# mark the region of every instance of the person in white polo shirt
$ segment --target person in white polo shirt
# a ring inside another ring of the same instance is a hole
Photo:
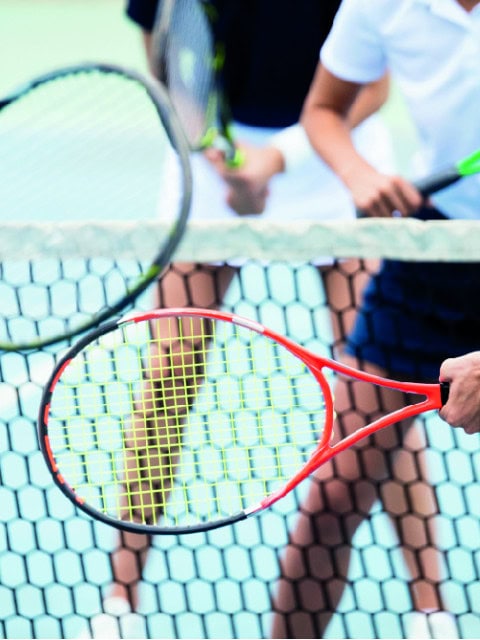
[[[480,176],[466,178],[424,202],[411,180],[379,172],[354,147],[345,115],[363,84],[376,80],[388,69],[404,96],[418,135],[419,151],[412,180],[449,166],[480,147],[480,11],[479,0],[343,0],[331,31],[321,50],[320,61],[300,119],[314,148],[348,188],[357,209],[367,216],[413,216],[423,219],[480,219]],[[347,584],[352,540],[363,518],[367,518],[375,501],[382,498],[383,487],[392,480],[392,468],[412,422],[385,430],[369,443],[337,457],[332,464],[321,469],[310,485],[282,563],[282,574],[276,595],[272,637],[322,638]],[[344,362],[385,376],[437,382],[443,361],[477,350],[480,325],[480,263],[411,263],[387,260],[365,288],[364,299],[347,344]],[[446,613],[441,588],[429,576],[430,560],[424,550],[412,547],[411,552],[420,559],[423,576],[415,576],[410,584],[413,608],[418,608],[420,589],[431,601],[431,607],[403,616],[403,637],[459,637],[453,617]],[[336,433],[339,438],[359,427],[365,417],[403,405],[407,399],[391,391],[379,395],[369,394],[360,382],[353,389],[340,379],[335,394],[338,415]],[[305,612],[291,611],[292,594],[304,594]],[[400,535],[407,520],[399,516],[397,523]],[[356,407],[354,398],[360,398],[362,407]],[[425,541],[432,533],[425,529]],[[421,516],[418,525],[426,527]],[[339,577],[333,585],[331,575]]]

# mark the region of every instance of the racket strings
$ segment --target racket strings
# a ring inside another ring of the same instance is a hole
[[[151,525],[160,519],[167,526],[191,524],[229,516],[257,502],[291,478],[306,461],[316,445],[322,427],[323,399],[316,381],[303,364],[286,350],[262,336],[235,325],[188,317],[155,324],[150,328],[146,322],[126,326],[105,337],[74,359],[65,372],[52,399],[50,426],[52,448],[59,467],[77,493],[98,510],[117,518]],[[55,416],[78,415],[78,425],[75,420],[54,420]]]
[[[139,162],[143,168],[161,166],[162,148],[167,142],[153,104],[140,84],[119,75],[86,72],[66,75],[39,85],[7,107],[0,120],[0,137],[5,154],[1,169],[10,180],[2,182],[4,192],[1,202],[7,202],[11,214],[18,219],[31,219],[40,214],[46,220],[58,218],[82,219],[99,215],[113,219],[133,217],[128,212],[135,200],[136,187],[121,181],[124,177],[142,179],[138,171],[133,174],[132,169]],[[122,191],[122,201],[117,199],[112,203],[113,193]],[[145,143],[144,136],[152,137],[156,144]],[[60,198],[63,206],[61,211],[57,211]],[[24,169],[19,173],[18,164]]]
[[[95,67],[65,73],[32,87],[3,109],[0,118],[0,175],[0,216],[5,220],[51,223],[53,235],[56,221],[80,223],[103,220],[127,221],[159,219],[173,223],[181,209],[185,183],[180,159],[168,129],[168,123],[141,82],[123,73],[105,72]],[[2,264],[0,343],[13,344],[60,335],[87,321],[100,310],[110,308],[136,286],[160,246],[167,241],[168,233],[156,246],[145,251],[142,260],[106,258],[89,260],[73,258],[26,260],[8,259]],[[30,237],[33,255],[35,251],[34,238]],[[86,232],[79,226],[79,234]]]
[[[204,363],[197,345],[187,337],[174,337],[181,325],[174,327],[169,323],[167,340],[161,337],[153,338],[142,371],[143,381],[140,392],[137,396],[131,425],[126,438],[127,457],[134,460],[133,464],[127,464],[126,493],[129,503],[128,519],[153,524],[164,511],[166,502],[175,480],[176,470],[180,465],[179,458],[184,421],[203,379]],[[204,332],[202,342],[208,339]]]

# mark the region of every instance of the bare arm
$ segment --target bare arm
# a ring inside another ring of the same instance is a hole
[[[420,206],[422,201],[421,196],[411,184],[399,176],[388,176],[380,173],[369,164],[355,149],[351,135],[351,129],[362,115],[372,113],[381,98],[381,92],[386,91],[381,80],[379,84],[372,84],[368,93],[358,84],[339,79],[319,64],[308,95],[305,102],[301,120],[313,147],[344,183],[351,193],[356,207],[371,216],[391,216],[393,211],[398,211],[405,216],[410,214]],[[374,94],[379,91],[379,98]]]
[[[353,129],[370,116],[377,112],[386,102],[389,96],[390,86],[390,79],[387,73],[380,80],[362,86],[358,92],[355,100],[351,106],[347,114],[347,121],[350,128]]]
[[[152,74],[155,75],[153,62],[152,55],[152,34],[146,30],[142,30],[142,36],[147,60],[149,68]]]

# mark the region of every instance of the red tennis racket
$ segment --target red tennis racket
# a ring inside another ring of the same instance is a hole
[[[100,326],[69,349],[56,365],[44,392],[39,419],[39,433],[42,450],[54,480],[68,498],[92,516],[126,531],[157,533],[180,533],[207,530],[240,521],[273,505],[333,456],[383,428],[426,411],[441,408],[448,395],[448,385],[399,382],[367,374],[318,355],[254,321],[224,312],[196,309],[171,309],[133,315]],[[331,387],[333,373],[403,392],[423,395],[423,399],[372,422],[337,443],[331,444],[335,413]]]

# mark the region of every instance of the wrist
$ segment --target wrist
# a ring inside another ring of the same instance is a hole
[[[349,188],[355,183],[358,178],[358,176],[364,174],[365,171],[372,171],[372,167],[365,162],[362,157],[352,157],[339,164],[338,167],[333,167],[334,172],[335,172],[346,187]]]
[[[281,156],[282,160],[277,166],[281,166],[280,172],[288,172],[296,169],[310,157],[315,155],[308,138],[304,129],[299,123],[286,128],[273,135],[268,142],[268,146],[278,151]]]
[[[266,151],[268,155],[268,160],[267,165],[268,167],[267,172],[269,177],[272,177],[277,174],[282,173],[286,171],[285,158],[281,150],[274,146],[269,144],[266,148]]]

